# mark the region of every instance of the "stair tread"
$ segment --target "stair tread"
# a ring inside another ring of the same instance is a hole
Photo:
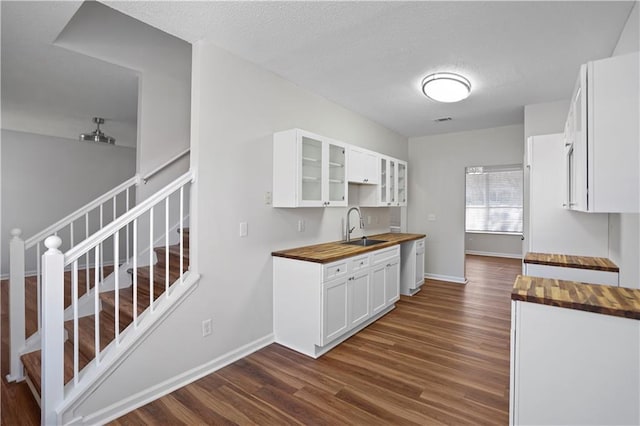
[[[175,256],[179,262],[180,254],[180,244],[176,244],[174,245],[170,245],[169,247],[170,263],[171,261],[171,256]],[[163,247],[156,247],[154,249],[158,256],[158,262],[166,260],[164,254],[167,248]],[[186,263],[189,258],[189,247],[183,245],[183,255]]]
[[[79,371],[95,358],[95,318],[93,314],[78,319],[78,353]],[[115,338],[115,291],[99,293],[102,307],[99,320],[100,334],[100,349],[104,350]],[[150,306],[150,290],[149,285],[151,272],[149,266],[137,268],[137,315],[141,314]],[[119,329],[121,333],[133,320],[133,286],[119,290]],[[25,371],[33,384],[38,394],[41,394],[41,351],[39,350],[21,356]],[[154,248],[158,256],[158,263],[153,267],[154,284],[153,288],[154,300],[161,296],[165,291],[166,272],[165,257],[166,246]],[[73,380],[74,330],[73,320],[65,322],[64,326],[67,331],[69,339],[64,343],[64,384]],[[169,246],[169,285],[179,280],[180,266],[180,244]],[[189,261],[189,228],[183,228],[183,264],[184,272],[188,271]],[[65,273],[65,306],[70,306],[70,273]],[[86,276],[83,272],[79,271],[78,279],[80,294],[84,293],[85,289],[84,280]],[[113,267],[105,267],[105,277],[112,271]],[[90,270],[90,279],[93,288],[94,271]]]
[[[119,331],[122,332],[133,320],[133,287],[119,289]],[[102,304],[102,309],[100,313],[101,317],[105,317],[105,321],[108,321],[115,325],[115,291],[100,293]],[[149,298],[143,294],[138,293],[137,298],[137,314],[140,315],[149,305]]]
[[[95,315],[88,316],[79,318],[78,323],[79,351],[88,359],[93,359],[95,356],[94,345],[95,347]],[[115,326],[114,321],[109,321],[99,318],[100,342],[100,349],[101,351],[109,345],[115,336]],[[68,331],[69,341],[74,342],[74,329],[73,320],[65,321],[65,329]]]
[[[39,350],[21,356],[21,360],[24,366],[26,374],[30,379],[39,395],[41,395],[41,383],[42,379],[41,374],[41,351]],[[67,340],[64,345],[64,382],[65,384],[69,382],[73,379],[73,344],[71,341]],[[79,362],[79,372],[91,361],[79,351],[78,364]]]

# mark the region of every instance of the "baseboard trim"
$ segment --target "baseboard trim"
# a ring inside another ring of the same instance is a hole
[[[265,336],[227,353],[215,359],[156,385],[116,403],[88,416],[84,416],[81,421],[84,424],[104,424],[119,418],[127,413],[174,391],[222,368],[261,349],[275,341],[273,333]]]
[[[464,277],[460,277],[444,275],[437,274],[425,273],[424,275],[426,279],[430,279],[433,280],[450,282],[460,284],[465,284],[469,281]]]
[[[469,250],[465,250],[465,254],[482,256],[495,257],[505,258],[522,259],[522,254],[505,253],[501,253],[481,251]]]

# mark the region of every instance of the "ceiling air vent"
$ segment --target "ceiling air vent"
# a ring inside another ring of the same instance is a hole
[[[438,118],[433,121],[435,122],[443,122],[450,121],[453,119],[450,117],[441,117],[443,118]]]

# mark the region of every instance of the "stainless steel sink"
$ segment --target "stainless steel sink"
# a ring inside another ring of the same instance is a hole
[[[344,242],[341,244],[360,246],[365,246],[363,247],[375,245],[387,242],[388,241],[380,240],[376,240],[372,239],[362,238],[363,239],[354,240],[346,242]]]

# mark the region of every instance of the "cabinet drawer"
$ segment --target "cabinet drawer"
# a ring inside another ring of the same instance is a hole
[[[369,268],[370,262],[370,258],[368,254],[367,255],[356,257],[357,258],[348,259],[348,269],[349,273],[353,273],[365,269]]]
[[[371,253],[372,260],[372,264],[375,265],[386,261],[392,258],[400,256],[400,246],[396,244],[396,246]]]
[[[323,281],[334,279],[347,274],[347,261],[338,261],[340,262],[331,263],[324,266]]]

